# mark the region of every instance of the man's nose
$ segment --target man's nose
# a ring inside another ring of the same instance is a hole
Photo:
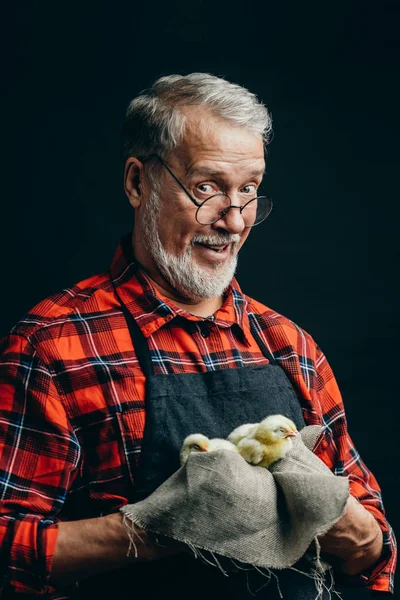
[[[242,214],[240,210],[241,207],[232,204],[218,220],[212,225],[219,229],[224,229],[232,233],[236,233],[240,234],[245,228],[245,223]]]

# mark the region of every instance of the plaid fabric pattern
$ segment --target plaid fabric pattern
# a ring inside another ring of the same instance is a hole
[[[73,593],[50,588],[48,581],[59,521],[88,518],[114,511],[130,501],[144,428],[145,379],[138,362],[114,287],[138,323],[149,344],[155,374],[204,372],[267,363],[250,331],[251,322],[289,378],[298,394],[306,423],[324,425],[325,435],[317,453],[334,473],[350,477],[352,492],[375,517],[383,530],[385,551],[381,562],[372,572],[361,576],[372,590],[392,591],[396,552],[393,533],[385,518],[378,484],[359,456],[348,434],[340,392],[326,359],[311,337],[289,320],[243,294],[234,280],[224,303],[211,319],[203,319],[191,315],[157,292],[126,249],[129,244],[128,235],[118,247],[111,269],[43,301],[30,311],[1,342],[0,377],[0,495],[0,547],[2,588],[28,594],[48,594],[52,598],[73,597]]]

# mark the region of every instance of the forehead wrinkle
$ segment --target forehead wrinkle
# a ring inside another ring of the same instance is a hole
[[[219,178],[223,178],[228,175],[226,171],[222,170],[215,169],[207,167],[198,167],[194,166],[186,171],[186,176],[190,177],[194,175],[201,176],[205,176]],[[258,170],[254,170],[247,174],[246,179],[254,178],[258,177],[262,177],[265,175],[266,169],[261,170],[257,169]]]

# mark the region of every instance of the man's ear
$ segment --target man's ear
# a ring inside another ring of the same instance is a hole
[[[141,203],[143,191],[143,163],[134,157],[129,157],[125,163],[124,176],[124,189],[129,201],[133,208],[138,208]]]

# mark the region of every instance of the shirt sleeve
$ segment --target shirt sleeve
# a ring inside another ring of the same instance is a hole
[[[57,537],[58,514],[63,505],[68,487],[79,459],[79,444],[72,430],[48,368],[26,338],[16,335],[11,335],[0,342],[0,558],[0,588],[4,593],[11,592],[40,595],[50,590],[49,583],[51,564]]]
[[[393,593],[394,579],[397,555],[396,542],[393,531],[385,517],[380,488],[374,476],[363,462],[352,441],[347,429],[347,423],[342,398],[336,381],[330,366],[321,350],[317,346],[316,371],[316,380],[313,392],[314,400],[320,404],[320,411],[325,429],[324,437],[315,452],[336,475],[349,477],[350,491],[376,519],[383,533],[383,552],[380,562],[372,569],[358,576],[358,581],[373,590]]]

